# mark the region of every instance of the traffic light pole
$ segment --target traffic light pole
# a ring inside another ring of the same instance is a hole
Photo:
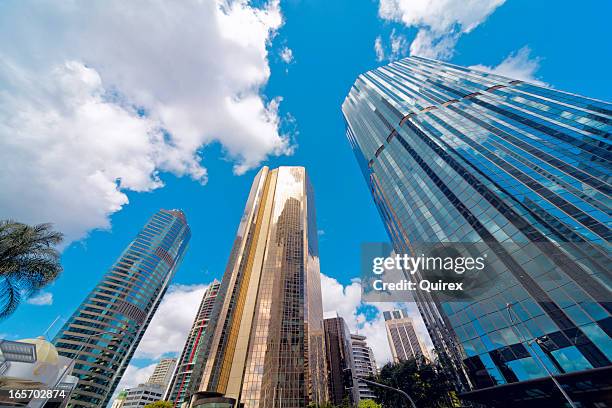
[[[369,380],[365,379],[361,377],[357,377],[358,381],[363,381],[364,383],[376,386],[394,391],[399,393],[405,397],[410,403],[411,408],[417,408],[416,404],[414,402],[410,396],[405,392],[399,389],[388,386],[384,384],[379,383]]]

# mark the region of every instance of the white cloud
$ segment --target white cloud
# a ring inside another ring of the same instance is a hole
[[[51,293],[42,291],[26,300],[26,303],[33,305],[41,306],[52,305],[53,303],[53,294]]]
[[[530,56],[531,50],[527,45],[516,52],[510,54],[498,65],[494,67],[479,65],[470,66],[470,68],[503,76],[514,79],[518,79],[538,84],[538,85],[547,86],[547,84],[536,78],[536,73],[540,66],[541,58],[537,57],[531,58]]]
[[[379,16],[383,19],[402,23],[408,27],[414,27],[420,29],[410,48],[411,54],[424,56],[432,58],[448,59],[452,56],[454,47],[460,35],[471,31],[487,19],[489,15],[505,2],[505,0],[380,0],[379,7]]]
[[[405,303],[399,304],[391,302],[361,302],[361,282],[355,278],[349,286],[344,286],[335,279],[321,273],[321,282],[324,317],[329,318],[338,315],[344,318],[351,333],[358,333],[367,337],[367,343],[373,349],[379,368],[392,359],[382,312],[388,310],[401,307],[407,309],[413,320],[417,332],[429,349],[433,347],[423,322],[414,303]],[[364,306],[374,307],[377,312],[375,318],[367,318],[363,310],[358,310]]]
[[[382,40],[381,36],[379,36],[375,39],[374,48],[375,52],[377,61],[382,62],[385,58],[385,54],[384,49],[382,44]]]
[[[420,29],[410,46],[410,54],[428,58],[446,60],[451,58],[454,52],[454,48],[460,36],[458,33],[452,33],[440,36],[435,34],[428,30]]]
[[[361,302],[361,287],[358,280],[353,280],[350,285],[345,287],[335,279],[324,274],[321,274],[321,281],[323,308],[326,317],[333,317],[337,313],[343,317],[351,317],[356,311]]]
[[[389,43],[388,47],[389,51],[385,53],[385,47],[381,36],[379,36],[375,39],[374,48],[376,55],[376,59],[380,62],[386,59],[392,61],[405,57],[409,51],[408,42],[406,36],[402,34],[398,34],[394,28],[389,37]]]
[[[179,353],[181,352],[203,296],[208,285],[173,285],[170,286],[143,337],[135,353],[135,357],[141,358],[160,359],[163,355]]]
[[[0,213],[23,222],[52,222],[66,234],[68,241],[81,238],[92,228],[109,228],[109,216],[128,202],[126,191],[150,191],[164,185],[158,173],[169,172],[205,183],[208,174],[199,157],[202,147],[218,141],[234,164],[235,173],[240,174],[256,166],[270,155],[291,154],[292,148],[288,135],[280,134],[278,108],[281,98],[267,99],[260,94],[270,75],[267,46],[283,21],[278,0],[272,0],[260,8],[251,6],[247,0],[225,1],[185,1],[176,3],[113,0],[104,2],[67,1],[17,2],[2,5],[0,16],[0,161],[4,170],[0,173]]]
[[[390,36],[391,53],[390,60],[396,60],[403,57],[407,54],[408,48],[408,43],[406,37],[402,34],[397,34],[394,28],[391,33]]]
[[[113,397],[109,403],[109,406],[118,393],[123,390],[129,388],[134,387],[138,385],[146,382],[153,373],[153,372],[157,363],[142,367],[138,367],[134,365],[130,364],[126,369],[114,393]]]
[[[283,61],[288,64],[290,64],[293,60],[293,54],[292,50],[288,47],[284,46],[286,47],[283,47],[280,53],[280,56]]]

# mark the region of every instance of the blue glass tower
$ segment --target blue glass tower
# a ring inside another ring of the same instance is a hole
[[[105,407],[110,399],[166,291],[168,286],[186,251],[191,234],[184,213],[179,210],[160,210],[152,217],[103,278],[82,303],[56,336],[54,342],[60,354],[75,359],[75,366],[72,374],[79,377],[79,382],[68,403],[68,407]]]
[[[486,244],[496,254],[497,268],[503,278],[494,296],[461,302],[440,302],[426,295],[417,293],[417,303],[441,360],[463,388],[466,397],[498,406],[548,402],[560,398],[547,373],[553,374],[575,399],[583,398],[584,405],[609,399],[612,352],[612,304],[610,300],[611,176],[611,155],[612,104],[512,79],[423,58],[411,57],[359,75],[343,105],[348,137],[396,252],[408,253],[413,242],[477,242]],[[538,277],[530,273],[529,262],[539,265],[545,273]],[[507,244],[518,245],[521,251],[509,252]]]

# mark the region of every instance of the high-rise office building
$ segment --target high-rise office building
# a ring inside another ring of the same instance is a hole
[[[54,342],[60,354],[76,360],[73,375],[80,378],[69,402],[68,407],[105,407],[112,395],[167,289],[168,285],[184,256],[190,237],[190,229],[181,210],[161,210],[154,214],[132,242],[128,246],[115,263],[79,307],[56,336]]]
[[[359,400],[359,396],[357,380],[351,342],[351,335],[347,325],[342,317],[324,319],[325,345],[326,353],[329,400],[333,405],[340,405],[348,402],[351,406],[356,404]]]
[[[374,355],[372,349],[368,346],[366,337],[358,334],[350,334],[353,359],[355,367],[355,377],[360,378],[367,378],[378,374],[378,371]],[[354,385],[356,385],[360,400],[365,399],[374,399],[377,397],[366,383],[358,380]]]
[[[198,392],[191,398],[191,406],[204,405],[209,402],[239,404],[245,408],[270,407],[296,408],[326,401],[327,389],[324,349],[323,319],[314,195],[304,167],[283,167],[273,170],[264,167],[255,177],[222,282],[220,290],[204,341],[203,351],[195,365],[191,383]]]
[[[611,376],[612,330],[609,268],[610,225],[612,104],[513,79],[414,56],[359,75],[343,105],[348,137],[397,254],[410,254],[413,243],[450,242],[481,242],[489,249],[487,262],[497,276],[487,298],[474,298],[460,302],[441,302],[422,292],[416,292],[418,304],[439,358],[469,392],[465,397],[504,405],[562,401],[561,393],[552,386],[547,371],[561,378],[568,393],[576,398],[604,398]]]
[[[417,334],[412,320],[409,316],[406,310],[383,311],[388,340],[394,362],[404,361],[412,359],[420,360],[424,356],[429,358],[427,351],[422,341]]]
[[[176,366],[177,362],[177,358],[162,358],[156,366],[152,374],[148,380],[147,379],[147,384],[159,384],[165,389],[169,384]]]
[[[165,400],[172,402],[176,406],[180,406],[185,399],[185,395],[189,387],[192,375],[194,363],[197,359],[199,353],[203,338],[206,332],[211,315],[214,303],[220,288],[220,282],[214,280],[206,290],[204,294],[195,318],[171,381],[166,392]]]

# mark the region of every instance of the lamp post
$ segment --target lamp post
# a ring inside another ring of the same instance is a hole
[[[357,377],[358,381],[362,381],[368,384],[391,390],[401,394],[403,396],[407,399],[410,403],[411,408],[417,408],[417,407],[413,400],[409,395],[409,394],[400,389],[394,388],[387,385],[376,382],[369,380],[366,379],[362,377]]]
[[[576,404],[573,401],[568,394],[567,394],[553,374],[543,362],[537,353],[532,346],[532,342],[535,340],[529,341],[524,338],[524,337],[516,327],[516,323],[513,317],[513,313],[518,317],[515,312],[512,308],[512,304],[508,303],[506,306],[511,324],[512,330],[516,334],[520,341],[524,342],[530,348],[532,352],[539,364],[545,371],[549,377],[562,394],[569,404],[571,408],[577,408]]]

